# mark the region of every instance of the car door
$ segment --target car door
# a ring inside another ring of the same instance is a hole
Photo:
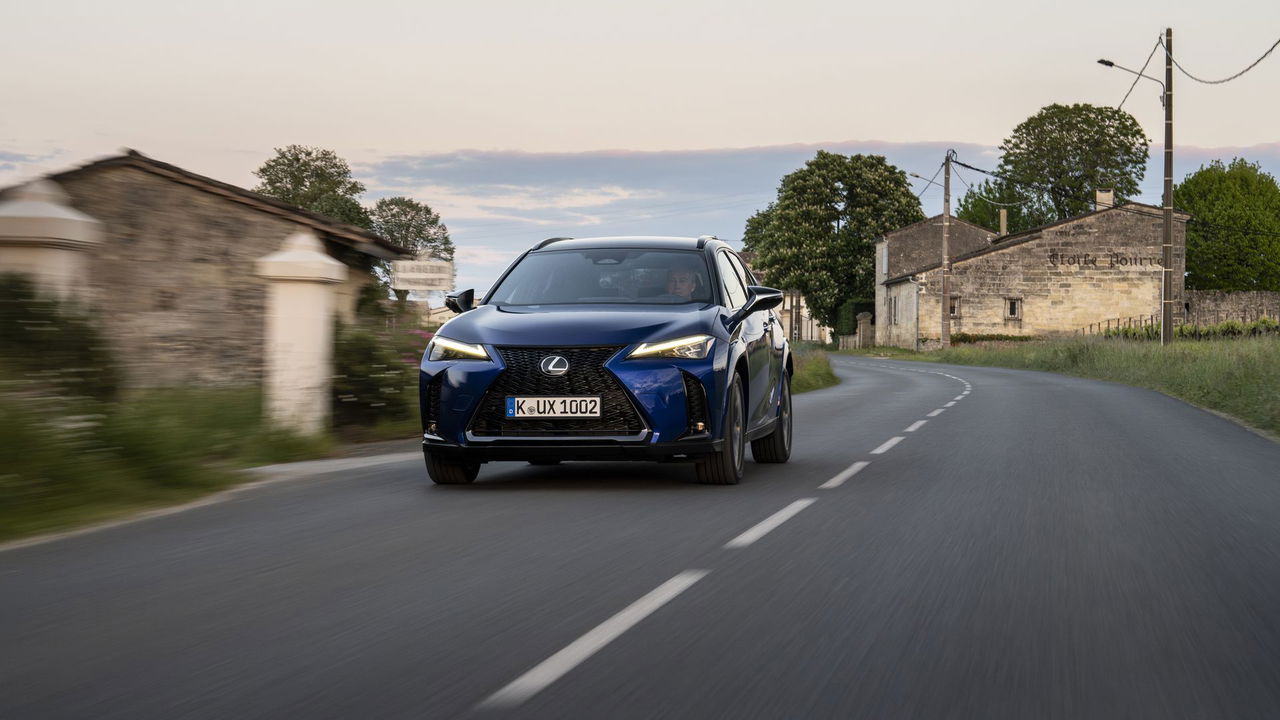
[[[767,398],[762,398],[764,406],[761,413],[770,417],[776,400],[776,392],[779,388],[781,375],[784,370],[785,348],[785,336],[775,311],[771,309],[758,314],[764,319],[765,342],[761,344],[768,347],[768,361]],[[740,257],[731,253],[730,258],[748,286],[759,284]],[[766,355],[762,348],[761,355]]]
[[[740,340],[745,344],[748,369],[747,405],[748,429],[760,426],[768,409],[772,393],[769,385],[771,345],[767,324],[768,313],[757,311],[739,321]],[[736,265],[736,259],[728,251],[720,250],[716,255],[717,267],[726,295],[726,300],[732,310],[739,310],[747,301],[746,283],[743,274]]]

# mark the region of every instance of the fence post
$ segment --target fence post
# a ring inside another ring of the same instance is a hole
[[[264,344],[264,411],[271,424],[307,435],[319,433],[327,429],[331,409],[330,391],[333,373],[333,329],[338,287],[347,277],[347,267],[325,253],[320,240],[311,232],[298,232],[288,237],[280,250],[257,260],[256,274],[268,281]]]

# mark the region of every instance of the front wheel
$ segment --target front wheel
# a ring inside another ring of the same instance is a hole
[[[720,451],[699,459],[696,464],[697,479],[699,483],[726,485],[737,484],[742,480],[743,472],[745,442],[744,395],[740,376],[735,372],[729,387],[728,405],[725,420],[724,442]]]
[[[441,485],[455,485],[472,483],[478,475],[479,463],[454,463],[441,460],[427,452],[425,456],[428,474],[433,483]]]
[[[785,463],[789,459],[792,439],[792,415],[790,381],[790,375],[783,372],[781,395],[779,402],[779,415],[777,419],[774,432],[763,438],[753,441],[751,447],[754,460],[758,463]]]

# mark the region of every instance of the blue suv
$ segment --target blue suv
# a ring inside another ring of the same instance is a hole
[[[750,440],[755,462],[780,463],[789,459],[792,433],[790,377],[794,369],[790,349],[773,309],[783,301],[782,292],[759,285],[731,247],[712,236],[696,237],[549,238],[519,256],[476,308],[472,290],[450,294],[445,303],[459,315],[441,327],[428,346],[420,366],[420,396],[424,452],[429,476],[437,484],[471,483],[485,461],[514,461],[551,465],[566,460],[646,460],[694,462],[700,483],[737,484],[743,476],[744,446]]]

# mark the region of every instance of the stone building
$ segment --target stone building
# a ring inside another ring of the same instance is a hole
[[[988,335],[1047,336],[1073,334],[1095,323],[1118,319],[1134,322],[1159,317],[1162,285],[1161,209],[1133,203],[1118,207],[1102,205],[1102,209],[1031,230],[1000,237],[988,230],[953,219],[951,238],[952,276],[948,306],[951,332]],[[890,233],[876,245],[876,344],[910,348],[935,346],[941,334],[941,215]],[[1175,312],[1180,316],[1184,302],[1185,226],[1188,215],[1177,213],[1174,226],[1174,282]]]
[[[266,281],[255,274],[255,261],[279,249],[287,237],[304,230],[321,239],[325,252],[347,267],[346,279],[338,287],[337,315],[352,320],[359,290],[370,281],[373,262],[408,257],[411,253],[374,234],[271,198],[130,151],[50,176],[43,186],[65,191],[64,201],[74,210],[100,222],[99,242],[84,248],[88,269],[75,296],[94,311],[129,386],[218,385],[248,385],[260,382],[263,369]],[[0,200],[22,194],[22,186],[0,193]]]

